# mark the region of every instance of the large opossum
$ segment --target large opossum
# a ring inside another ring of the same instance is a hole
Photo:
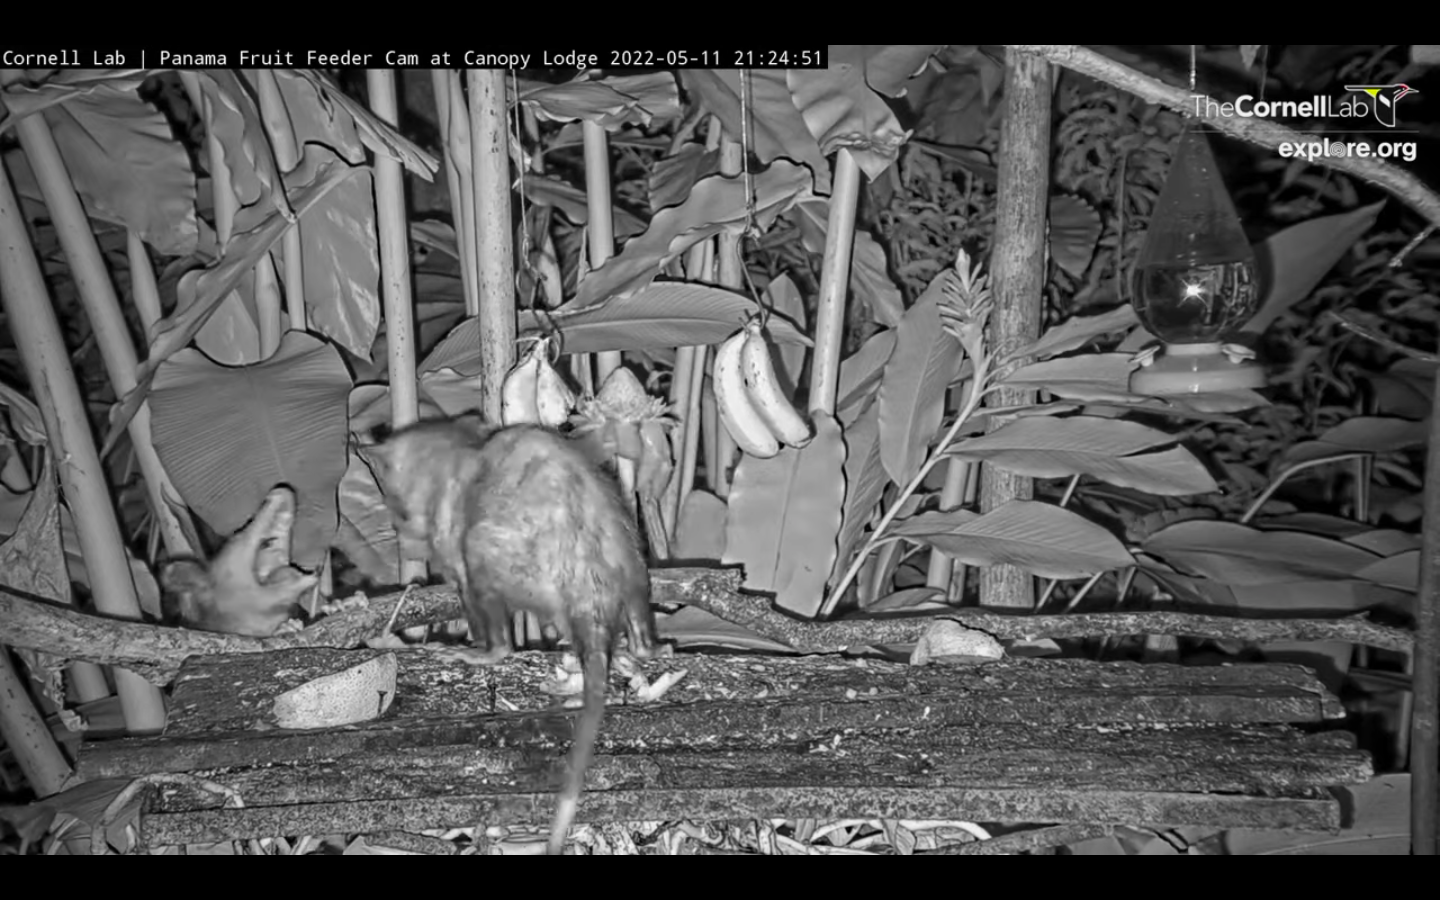
[[[286,623],[303,595],[314,588],[319,576],[303,572],[291,564],[291,534],[294,518],[295,495],[289,487],[279,486],[271,490],[252,521],[234,535],[209,564],[194,558],[177,558],[162,566],[159,579],[162,590],[162,612],[166,619],[190,628],[259,637],[270,636]]]
[[[648,659],[657,651],[648,571],[636,523],[612,480],[577,442],[540,426],[489,427],[467,417],[423,422],[402,429],[371,451],[402,542],[424,544],[444,577],[457,587],[477,650],[469,659],[480,664],[496,663],[511,652],[511,613],[533,612],[568,638],[584,670],[584,697],[564,785],[558,797],[547,852],[559,855],[575,813],[603,714],[611,654],[621,630],[627,634],[631,655]]]

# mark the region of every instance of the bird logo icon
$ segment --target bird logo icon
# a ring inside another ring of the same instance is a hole
[[[1365,93],[1375,100],[1371,107],[1376,119],[1383,125],[1390,128],[1396,127],[1397,119],[1396,108],[1398,101],[1409,94],[1418,92],[1405,83],[1386,85],[1346,85],[1345,90],[1352,92]]]

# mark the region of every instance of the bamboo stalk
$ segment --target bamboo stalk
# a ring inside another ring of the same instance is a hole
[[[418,420],[418,388],[416,376],[415,341],[416,337],[411,290],[409,247],[400,164],[386,155],[377,153],[374,165],[375,189],[383,298],[392,425],[399,428]],[[394,74],[392,70],[367,70],[367,86],[371,108],[381,119],[394,125],[398,115]],[[401,554],[400,575],[402,583],[427,580],[426,561],[407,559]]]
[[[511,227],[511,176],[508,133],[505,126],[506,98],[504,70],[468,70],[472,160],[477,240],[476,252],[480,303],[478,318],[481,359],[481,410],[488,421],[501,422],[503,380],[515,361],[516,324],[513,237]]]
[[[123,540],[86,413],[48,292],[7,173],[0,163],[0,293],[12,335],[24,363],[29,383],[35,387],[52,454],[74,519],[82,553],[90,574],[96,605],[101,612],[118,618],[138,620],[141,616]],[[127,727],[133,732],[159,731],[165,724],[165,708],[159,691],[129,670],[115,670],[115,681]],[[29,116],[16,123],[17,132],[29,132],[30,138],[47,129],[39,116]],[[41,170],[59,165],[58,152],[53,161],[30,159],[43,185],[56,175],[41,175]],[[67,214],[53,211],[59,228]],[[78,278],[85,263],[72,260]],[[71,188],[70,200],[78,205]]]

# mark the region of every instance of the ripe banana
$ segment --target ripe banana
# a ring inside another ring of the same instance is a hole
[[[537,385],[540,372],[540,359],[532,353],[515,366],[507,375],[502,386],[502,423],[507,426],[524,423],[533,423],[539,421],[539,414],[537,406]]]
[[[743,451],[758,458],[772,458],[780,452],[779,442],[754,405],[746,389],[744,368],[742,356],[749,332],[743,329],[722,343],[715,354],[713,381],[716,404],[727,431]]]
[[[754,406],[772,433],[785,444],[798,448],[808,445],[813,438],[813,431],[785,396],[776,377],[769,349],[757,319],[751,319],[744,331],[745,337],[742,356],[745,383]]]
[[[556,429],[567,422],[575,404],[575,398],[561,376],[549,363],[548,354],[537,351],[539,365],[535,396],[538,421],[543,425]]]

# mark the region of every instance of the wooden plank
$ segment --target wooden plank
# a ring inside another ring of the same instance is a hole
[[[732,737],[709,746],[623,743],[604,737],[587,778],[591,792],[649,786],[679,789],[766,790],[773,788],[849,787],[861,792],[880,785],[902,788],[981,788],[1172,792],[1276,793],[1367,781],[1372,774],[1368,756],[1356,750],[1348,733],[1305,735],[1282,726],[1052,729],[1004,725],[897,734],[848,734],[826,741],[798,735],[781,742]],[[235,790],[248,807],[350,800],[401,800],[490,793],[547,792],[559,781],[565,749],[539,737],[514,743],[407,746],[404,730],[395,732],[396,742],[379,742],[339,757],[278,764],[259,754],[244,765],[191,773]],[[158,813],[219,806],[221,797],[169,788],[150,807]]]
[[[872,696],[906,696],[926,700],[958,698],[976,721],[1007,715],[1017,721],[1113,721],[1313,722],[1344,717],[1343,708],[1307,668],[1290,665],[1249,665],[1205,667],[1070,660],[1005,659],[988,665],[918,667],[876,660],[817,656],[797,658],[705,655],[686,655],[647,663],[643,671],[651,680],[666,672],[685,670],[687,676],[662,699],[666,705],[680,705],[720,698]],[[307,649],[189,659],[174,686],[167,736],[247,729],[265,721],[275,696],[316,677],[355,665],[383,651]],[[544,709],[555,703],[542,686],[555,675],[558,654],[519,652],[495,667],[468,667],[419,650],[395,651],[399,665],[395,714],[425,717]]]
[[[613,688],[604,739],[647,746],[672,740],[707,746],[732,733],[758,741],[802,733],[816,739],[833,734],[881,729],[924,731],[981,723],[1063,727],[1090,724],[1317,722],[1333,716],[1339,705],[1307,669],[1291,666],[1191,667],[1013,659],[976,667],[916,667],[868,660],[704,657],[659,661],[645,668],[648,675],[685,667],[687,675],[657,703],[619,707],[631,698]],[[375,651],[303,651],[191,660],[175,691],[172,723],[163,737],[87,743],[78,763],[82,775],[89,779],[226,767],[261,760],[272,763],[341,756],[368,747],[457,743],[515,746],[540,735],[552,744],[569,740],[570,717],[552,715],[527,719],[506,715],[470,719],[503,708],[530,712],[556,708],[539,684],[553,675],[555,655],[525,652],[493,668],[458,665],[419,651],[401,652],[397,696],[388,716],[373,723],[327,731],[274,731],[269,709],[276,695],[307,680],[372,657]]]

